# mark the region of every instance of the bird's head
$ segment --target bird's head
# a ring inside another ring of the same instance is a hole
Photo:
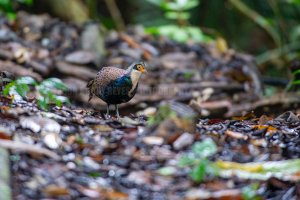
[[[140,63],[136,63],[138,64],[134,64],[133,69],[134,70],[136,70],[142,73],[144,73],[148,71],[145,69],[145,65]]]
[[[145,65],[142,61],[140,64],[140,62],[138,63],[134,63],[129,66],[127,70],[127,73],[130,74],[133,72],[136,72],[140,74],[143,73],[147,72],[146,68],[145,70]]]

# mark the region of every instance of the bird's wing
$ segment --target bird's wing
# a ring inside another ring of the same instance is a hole
[[[124,75],[120,77],[114,81],[113,80],[113,85],[116,87],[130,87],[130,88],[132,87],[132,83],[130,77],[125,75]]]
[[[95,79],[92,80],[88,82],[87,87],[89,90],[89,101],[91,100],[94,95],[98,96],[100,92],[104,89],[112,82],[116,80],[122,76],[126,73],[126,71],[122,69],[114,67],[103,67],[97,74]]]
[[[97,79],[97,83],[98,83],[100,87],[105,87],[110,83],[113,81],[114,81],[123,76],[126,72],[125,70],[119,68],[113,67],[106,67],[102,68],[98,73],[96,79]]]

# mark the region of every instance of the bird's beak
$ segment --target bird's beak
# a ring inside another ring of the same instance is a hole
[[[147,73],[147,71],[144,67],[141,71],[143,73]]]

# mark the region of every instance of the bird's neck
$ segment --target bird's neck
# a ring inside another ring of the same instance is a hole
[[[132,83],[132,87],[129,92],[128,95],[131,96],[133,95],[133,92],[137,86],[139,79],[141,75],[141,72],[140,72],[136,70],[132,70],[129,75]]]
[[[141,72],[140,72],[136,70],[132,70],[129,75],[131,79],[134,89],[137,84],[141,75]]]

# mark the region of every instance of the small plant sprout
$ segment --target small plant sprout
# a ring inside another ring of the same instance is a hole
[[[14,96],[19,94],[20,98],[24,98],[28,95],[26,94],[31,91],[31,87],[36,92],[36,96],[38,104],[39,107],[44,110],[48,110],[49,108],[49,104],[50,104],[54,103],[56,106],[60,106],[64,103],[69,103],[69,102],[68,98],[64,96],[58,95],[57,94],[67,90],[67,88],[62,81],[57,78],[50,78],[46,79],[40,83],[37,83],[33,78],[29,77],[21,77],[11,82],[6,85],[3,91],[3,95],[6,96],[12,95]]]
[[[198,183],[202,182],[206,175],[216,175],[218,170],[214,164],[214,163],[208,160],[208,157],[216,153],[217,151],[217,147],[213,140],[209,138],[207,139],[206,139],[201,142],[196,142],[192,147],[192,152],[188,154],[183,155],[178,163],[179,167],[191,167],[190,175],[193,181],[197,182]]]
[[[34,0],[19,0],[15,1],[11,0],[0,0],[0,14],[4,13],[5,15],[6,13],[7,18],[12,21],[16,19],[16,3],[20,4],[24,4],[28,6],[32,5],[33,1]]]
[[[243,188],[242,189],[242,196],[244,200],[262,200],[262,197],[258,196],[257,191],[259,187],[259,184],[258,183],[254,183],[252,184],[251,184]]]
[[[162,121],[173,117],[176,117],[176,112],[172,110],[170,106],[168,105],[161,105],[158,109],[158,110],[155,114],[155,115],[149,117],[148,121],[147,121],[149,126],[153,126],[158,124]]]

